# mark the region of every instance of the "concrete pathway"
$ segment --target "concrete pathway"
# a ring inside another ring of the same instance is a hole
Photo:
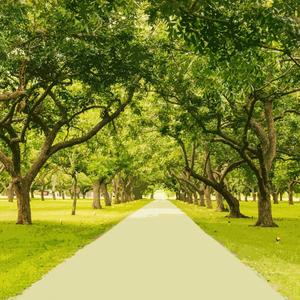
[[[81,299],[92,300],[96,299],[103,300],[224,300],[275,300],[284,299],[270,287],[267,282],[260,277],[252,270],[241,263],[236,257],[205,233],[180,210],[167,200],[155,200],[130,216],[101,237],[81,250],[74,256],[55,268],[16,299],[21,300],[74,300]]]

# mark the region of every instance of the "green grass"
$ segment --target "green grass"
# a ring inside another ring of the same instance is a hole
[[[77,216],[71,216],[71,200],[47,200],[43,202],[39,200],[32,200],[33,220],[34,224],[30,226],[15,225],[16,215],[16,204],[0,200],[0,299],[5,299],[18,294],[32,283],[38,280],[47,272],[65,259],[73,254],[80,248],[92,241],[119,222],[130,213],[145,205],[150,200],[141,200],[102,209],[103,210],[93,210],[91,207],[91,200],[78,200]]]
[[[266,278],[274,288],[290,299],[295,300],[300,300],[300,202],[291,207],[286,203],[282,203],[273,206],[273,214],[276,222],[280,228],[264,228],[249,226],[254,224],[257,213],[257,204],[252,202],[241,202],[241,210],[244,214],[254,217],[254,219],[231,219],[225,218],[226,214],[174,200],[174,204],[180,208],[205,231],[229,249],[240,258],[243,262],[256,270]],[[280,237],[280,242],[276,242],[276,237]]]

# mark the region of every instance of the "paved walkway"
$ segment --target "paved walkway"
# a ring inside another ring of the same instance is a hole
[[[177,208],[167,200],[155,200],[130,216],[101,237],[81,250],[74,256],[52,270],[41,280],[25,291],[17,300],[74,300],[81,299],[92,300],[96,299],[105,300],[220,300],[278,300],[283,298],[270,287],[267,282],[243,264],[232,254],[205,233]]]

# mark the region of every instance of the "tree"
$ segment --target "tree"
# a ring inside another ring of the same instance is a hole
[[[1,38],[4,42],[1,47],[1,64],[0,91],[1,97],[0,132],[1,148],[0,159],[13,180],[15,190],[18,200],[18,224],[31,224],[31,217],[29,189],[41,168],[51,156],[61,150],[87,141],[118,116],[133,99],[139,82],[142,67],[146,67],[145,61],[147,57],[144,45],[135,40],[134,11],[127,6],[128,10],[120,8],[116,1],[113,6],[109,3],[100,6],[97,2],[89,1],[84,3],[65,1],[58,4],[41,1],[37,4],[26,1],[15,3],[6,0],[0,8]],[[38,140],[37,155],[31,165],[27,166],[24,151],[27,147],[27,136],[33,132]],[[98,116],[90,127],[83,131],[79,128],[81,116],[92,110],[98,112]],[[118,93],[114,90],[118,84]]]

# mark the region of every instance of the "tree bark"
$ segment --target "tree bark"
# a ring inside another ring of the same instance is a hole
[[[41,193],[41,200],[44,201],[45,200],[44,195],[45,190],[44,186],[42,186]]]
[[[35,198],[34,193],[34,189],[30,189],[30,195],[31,199],[34,199]]]
[[[11,181],[8,186],[7,191],[8,202],[13,202],[14,196],[14,185],[12,181]]]
[[[272,192],[273,203],[276,204],[280,203],[278,201],[278,193],[276,192]]]
[[[120,185],[119,175],[115,177],[113,181],[114,198],[114,203],[117,204],[121,203],[120,194],[120,188],[119,183]]]
[[[293,182],[292,182],[288,184],[288,201],[289,205],[293,205],[294,204],[293,195]]]
[[[210,187],[207,186],[205,189],[204,194],[206,203],[206,207],[210,209],[212,208],[211,194]]]
[[[195,191],[193,194],[193,202],[195,205],[199,205],[199,201],[197,192]]]
[[[100,184],[99,180],[96,180],[93,184],[93,200],[92,207],[95,209],[100,209],[102,208],[100,200]]]
[[[252,192],[252,201],[256,202],[257,196],[256,192]]]
[[[281,192],[280,191],[279,196],[280,201],[283,201],[283,193]]]
[[[107,206],[111,206],[111,199],[107,189],[107,184],[105,183],[101,183],[100,188],[103,194],[104,199],[106,207]]]
[[[77,175],[75,175],[77,174],[73,175],[74,187],[73,185],[74,194],[72,206],[72,210],[71,215],[75,215],[76,214],[77,200]]]
[[[227,211],[224,206],[223,199],[222,195],[218,192],[216,192],[216,202],[217,204],[216,211],[223,212]]]
[[[260,196],[258,200],[258,219],[255,225],[257,226],[268,227],[279,227],[274,223],[272,215],[272,210],[270,193],[270,189],[268,185],[261,180],[260,179],[259,184]]]
[[[14,184],[16,196],[17,196],[17,207],[18,209],[17,224],[28,225],[32,224],[31,214],[30,201],[30,184],[29,184],[23,179],[18,178],[14,178],[14,180],[15,184]]]

